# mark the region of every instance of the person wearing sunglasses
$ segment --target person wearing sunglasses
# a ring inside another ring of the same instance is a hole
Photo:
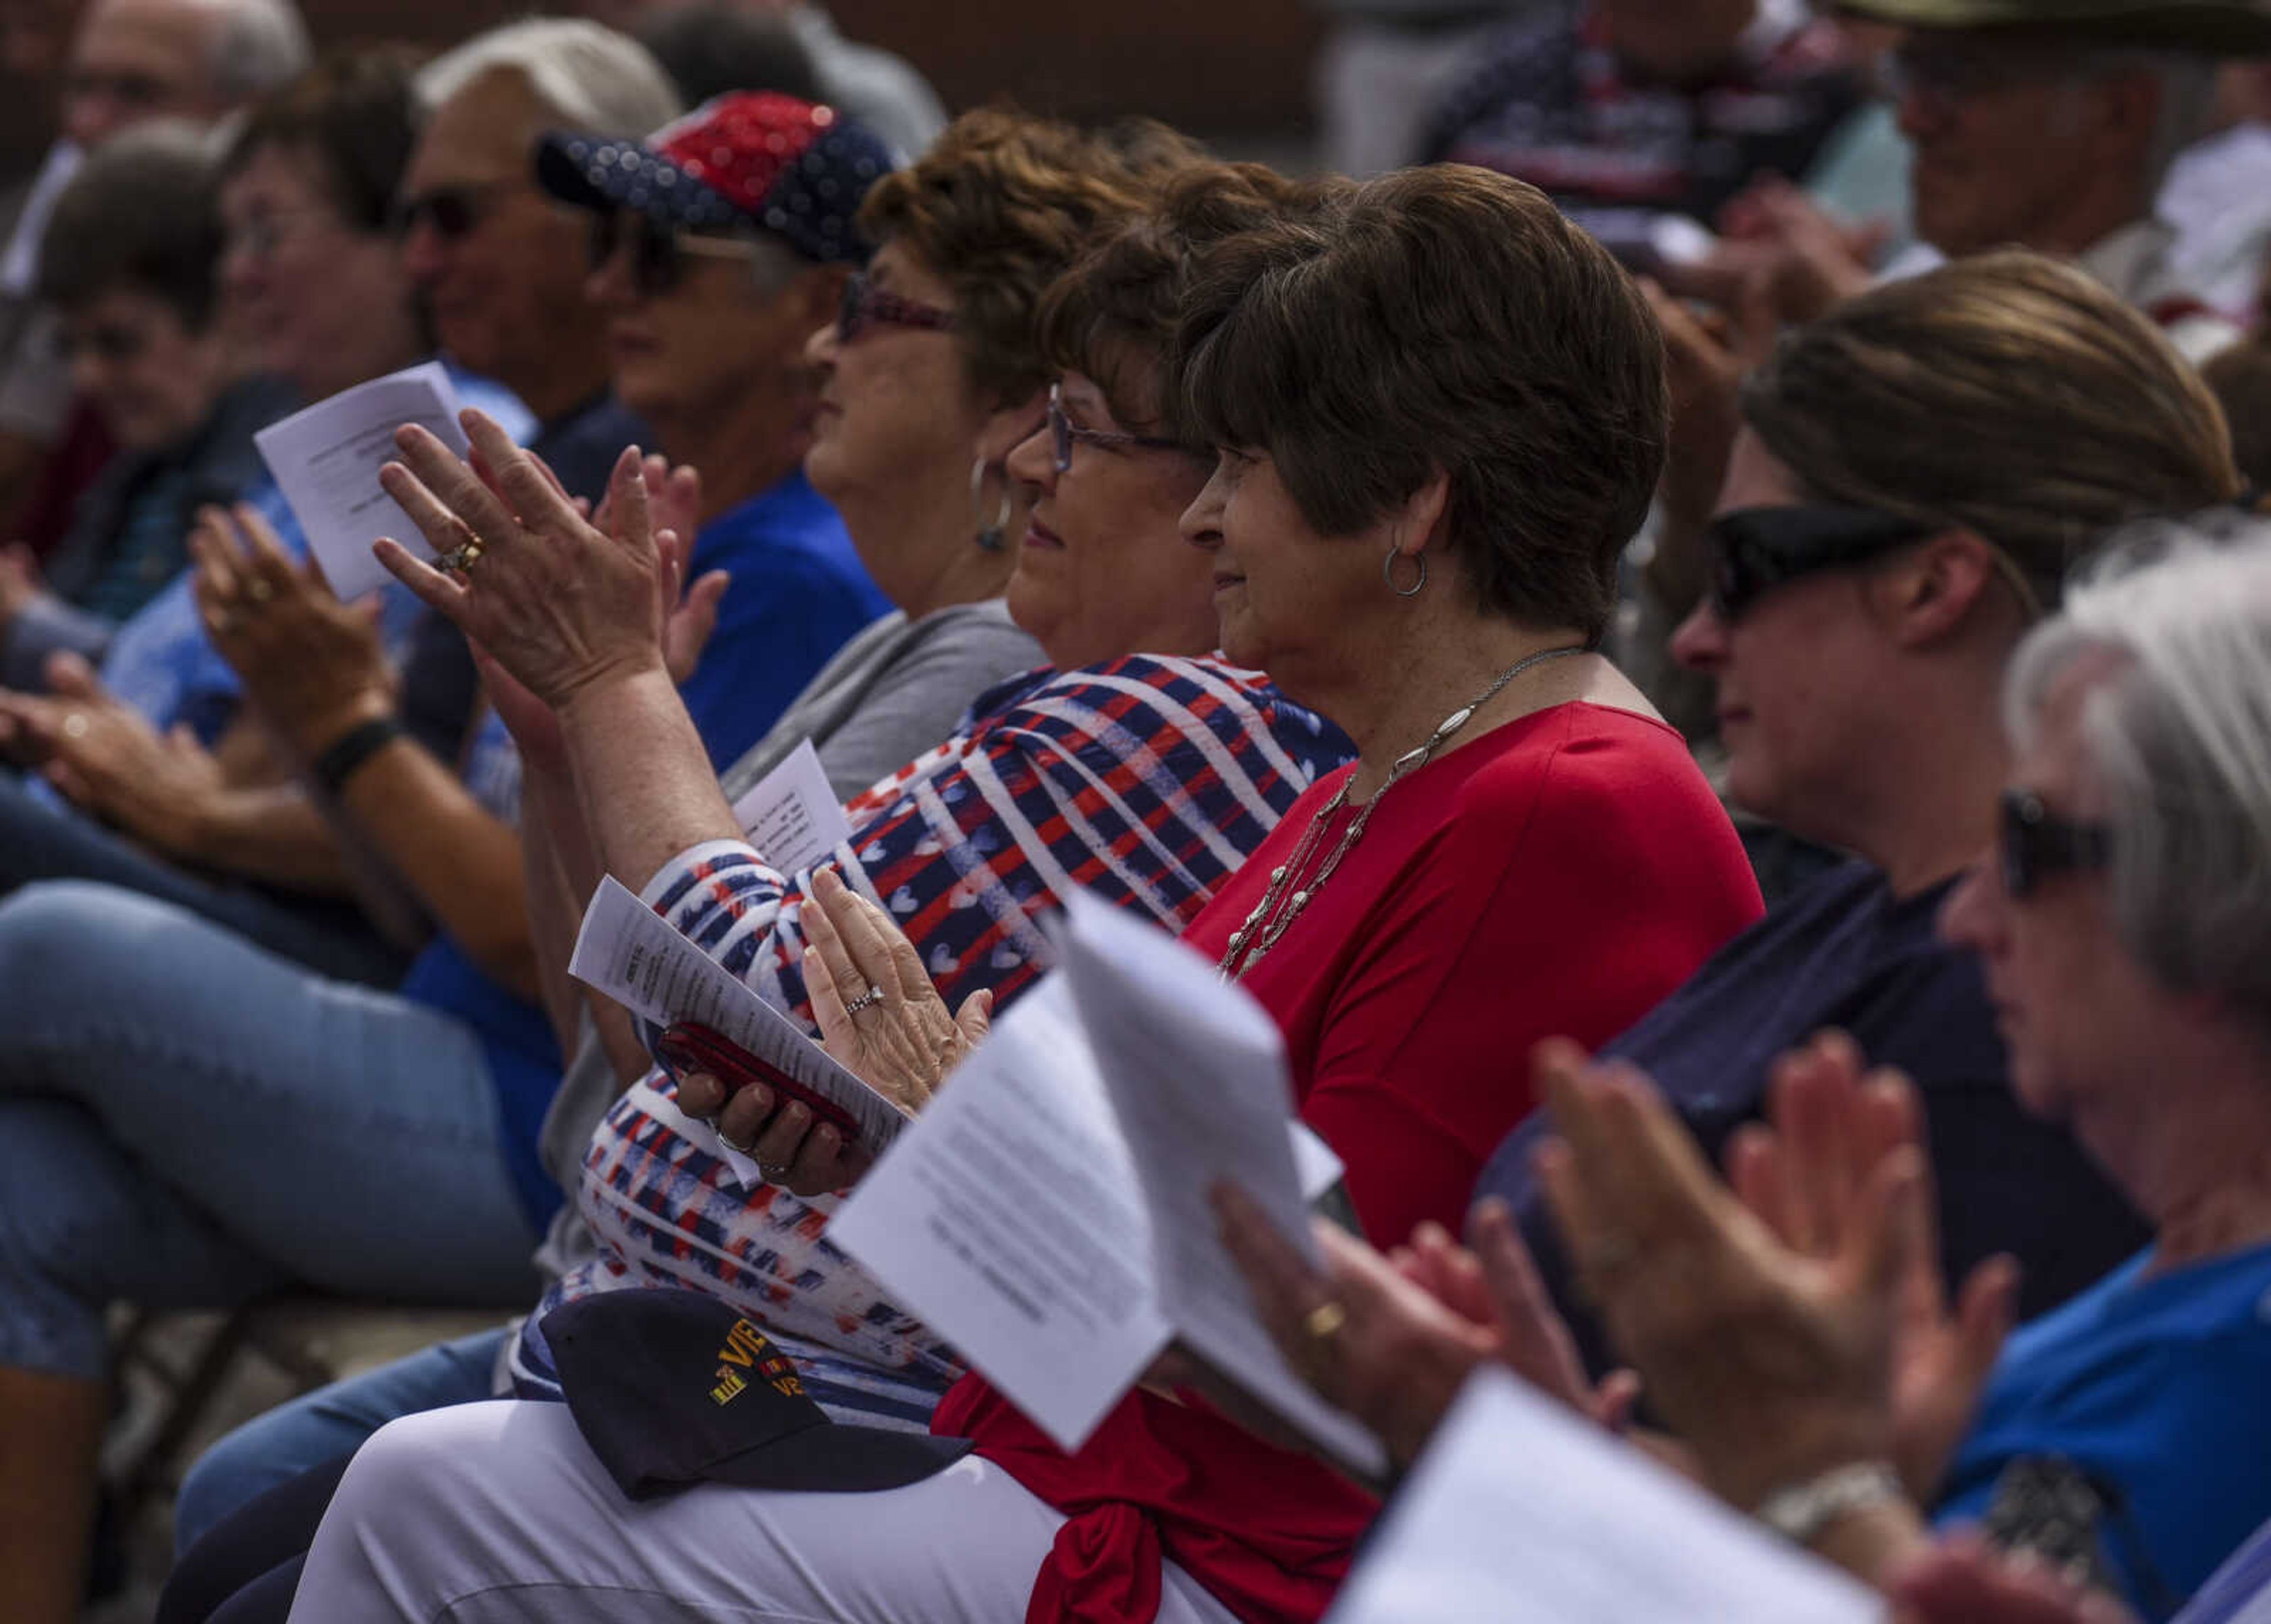
[[[600,313],[614,396],[651,428],[647,448],[700,474],[689,581],[724,572],[713,634],[685,693],[695,712],[735,717],[728,727],[704,726],[715,767],[724,769],[759,741],[804,687],[853,637],[891,607],[855,552],[838,513],[808,480],[800,464],[811,440],[815,399],[804,340],[837,308],[842,283],[867,257],[855,222],[861,198],[893,166],[880,138],[837,110],[766,92],[724,96],[642,141],[553,132],[538,142],[534,174],[542,191],[581,214],[586,235],[589,299]]]
[[[442,350],[460,366],[505,384],[539,420],[532,446],[572,493],[596,501],[622,447],[646,437],[646,429],[613,396],[606,332],[588,296],[584,218],[537,187],[531,156],[541,134],[562,128],[595,138],[637,138],[678,115],[678,100],[660,69],[633,40],[583,19],[532,18],[479,34],[421,69],[414,86],[426,117],[391,213],[404,262]]]
[[[878,184],[860,224],[879,250],[806,345],[822,393],[808,475],[844,513],[862,560],[900,608],[845,646],[768,738],[705,791],[733,801],[808,735],[852,819],[861,886],[924,918],[922,948],[954,986],[1016,996],[1034,976],[1041,913],[1076,883],[1165,922],[1180,922],[1291,799],[1346,748],[1333,730],[1247,673],[1203,657],[1216,637],[1208,567],[1175,529],[1211,461],[1158,429],[1159,373],[1188,251],[1201,233],[1260,218],[1307,195],[1262,173],[1197,164],[1183,143],[1155,130],[1137,153],[1048,122],[991,108],[964,116],[912,168]],[[584,1027],[545,1141],[590,1227],[555,1225],[547,1263],[573,1265],[546,1306],[609,1289],[666,1286],[726,1296],[793,1352],[809,1389],[839,1412],[918,1424],[957,1370],[950,1354],[823,1243],[824,1196],[808,1203],[778,1184],[824,1191],[784,1165],[763,1170],[739,1146],[774,1161],[765,1121],[692,1120],[618,1017]],[[390,1414],[488,1397],[488,1359],[439,1350],[250,1424],[202,1460],[183,1490],[184,1534],[205,1529],[247,1490],[351,1447]],[[810,1020],[801,975],[806,884],[736,841],[687,853],[711,875],[674,914],[781,1007]],[[188,1550],[179,1583],[184,1596],[242,1583],[243,1538],[279,1563],[300,1547],[268,1544],[269,1518],[327,1495],[337,1469],[281,1483]],[[540,729],[531,732],[524,828],[563,853],[588,839]],[[712,238],[696,248],[633,227],[611,244],[625,275],[699,272]],[[654,1242],[683,1224],[726,1236],[728,1254],[772,1263],[718,1270],[711,1254]],[[511,1361],[519,1391],[552,1393],[549,1351],[532,1330]],[[1182,212],[1156,220],[1143,212],[1174,165],[1191,167]],[[591,875],[534,910],[561,921],[563,960]],[[625,813],[670,802],[669,774],[653,772],[618,798]],[[1067,592],[1064,560],[1076,555],[1091,591]],[[1050,379],[1061,375],[1062,435],[1052,426]],[[597,1033],[636,1057],[619,1076]],[[1041,560],[1031,518],[1064,544]],[[666,866],[676,848],[608,860]],[[1034,563],[1058,565],[1039,592],[1025,591]],[[1111,406],[1085,372],[1114,379]]]
[[[2240,491],[2221,415],[2196,376],[2145,318],[2072,267],[2011,250],[1878,289],[1787,335],[1742,393],[1743,426],[1709,547],[1708,591],[1672,642],[1678,658],[1715,682],[1728,799],[1781,829],[1850,856],[1796,891],[1605,1052],[1650,1071],[1713,1155],[1761,1109],[1774,1060],[1819,1028],[1837,1027],[1917,1081],[1940,1173],[1942,1262],[1951,1284],[1994,1254],[2017,1258],[2021,1309],[2039,1314],[2091,1283],[2140,1243],[2140,1221],[2059,1122],[2037,1120],[2011,1091],[2007,1057],[1974,956],[1938,939],[1934,921],[1963,871],[1995,842],[2006,760],[1997,704],[2005,666],[2027,629],[2057,604],[2068,565],[2125,520],[2226,503]],[[1478,1188],[1510,1199],[1597,1371],[1610,1356],[1579,1296],[1529,1165],[1542,1124],[1515,1134]],[[2083,852],[2039,806],[2007,849],[2048,855]]]

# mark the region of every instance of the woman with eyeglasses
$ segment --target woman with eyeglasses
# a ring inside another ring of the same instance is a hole
[[[1306,197],[1251,172],[1209,170],[1169,181],[1162,209],[1105,246],[1053,294],[1043,322],[1061,376],[1049,432],[1016,450],[1009,471],[1039,484],[1010,601],[1054,652],[1146,623],[1127,585],[1195,580],[1206,636],[1351,718],[1364,754],[1271,819],[1245,818],[1215,850],[1256,839],[1255,854],[1173,923],[1280,1019],[1307,1115],[1343,1156],[1358,1212],[1387,1230],[1461,1199],[1480,1157],[1528,1104],[1516,1056],[1538,1031],[1622,1024],[1757,912],[1734,834],[1679,740],[1590,649],[1612,600],[1614,558],[1644,510],[1663,453],[1664,386],[1658,336],[1630,279],[1532,189],[1477,171],[1425,171]],[[565,1415],[459,1411],[380,1434],[349,1471],[302,1580],[302,1616],[412,1617],[474,1570],[570,1568],[569,1584],[720,1595],[756,1615],[875,1619],[1316,1617],[1377,1502],[1343,1479],[1197,1406],[1130,1395],[1078,1456],[1059,1453],[982,1380],[964,1377],[931,1425],[978,1441],[975,1458],[908,1489],[855,1498],[699,1490],[636,1532]],[[970,991],[974,966],[935,939],[957,895],[901,896],[888,876],[861,917],[905,930],[892,989],[806,977],[841,1050],[915,1105],[984,1026],[968,1012],[902,1046],[890,1034]],[[792,1188],[837,1188],[862,1166],[794,1106],[760,1115],[742,1091],[718,1119]],[[1158,789],[1235,787],[1300,713],[1278,699],[1275,715],[1220,742],[1197,771],[1151,747]],[[1152,660],[1122,659],[1074,674],[1081,705],[1140,741],[1153,729]],[[1085,797],[1126,832],[1080,862],[1079,882],[1123,898],[1142,802],[1090,752]],[[665,860],[656,899],[709,942],[718,878],[749,859],[720,841]],[[596,1148],[586,1185],[658,1184],[642,1127]],[[1200,385],[1173,363],[1198,307],[1225,335]],[[637,1214],[646,1270],[704,1229],[699,1211],[668,1227]],[[436,1474],[431,1529],[385,1486]],[[1024,808],[1051,846],[1023,888],[1083,854]],[[1178,705],[1217,707],[1220,675],[1167,689]],[[437,459],[421,458],[454,500],[479,490]],[[719,1091],[689,1078],[678,1106],[716,1109]],[[835,921],[850,899],[817,880],[814,898]],[[746,1553],[720,1584],[703,1551]],[[905,1077],[866,1065],[891,1051],[917,1062]],[[379,1568],[416,1576],[381,1598]]]
[[[1212,463],[1163,425],[1162,362],[1189,250],[1200,240],[1314,200],[1263,171],[1202,164],[1163,131],[1136,154],[1060,125],[992,109],[960,119],[915,167],[879,183],[860,220],[878,251],[807,349],[821,376],[809,477],[842,510],[863,560],[904,611],[854,642],[725,786],[679,743],[670,767],[617,765],[666,731],[660,720],[582,734],[564,710],[597,860],[622,877],[647,876],[673,918],[778,1005],[810,1022],[802,965],[810,876],[780,873],[743,839],[725,805],[810,732],[853,825],[842,871],[911,929],[933,971],[955,992],[1014,997],[1036,974],[1041,914],[1077,885],[1172,927],[1188,919],[1345,744],[1329,725],[1279,696],[1257,674],[1217,659],[1209,565],[1175,528]],[[686,1091],[659,1073],[622,1090],[585,1045],[548,1136],[597,1242],[597,1255],[558,1283],[544,1307],[613,1288],[677,1286],[726,1298],[795,1357],[808,1390],[840,1416],[917,1428],[959,1369],[949,1352],[824,1242],[831,1192],[864,1163],[842,1144],[793,1166],[772,1147],[809,1125],[740,1105],[713,1130],[687,1111]],[[567,758],[525,720],[531,824],[563,830],[562,852],[586,838],[582,819],[559,820]],[[559,633],[540,624],[483,637],[539,694],[559,694]],[[248,1506],[207,1544],[219,1552],[255,1523],[287,1529],[328,1493],[337,1465]],[[517,1386],[532,1396],[556,1392],[535,1315],[512,1353]],[[205,1545],[185,1559],[182,1588],[212,1595],[260,1571],[238,1561],[207,1571]],[[385,1419],[376,1378],[322,1410]],[[595,869],[555,917],[562,958]],[[1136,219],[1178,165],[1177,206]],[[501,580],[502,549],[468,577],[478,593]],[[224,1450],[256,1447],[267,1425],[257,1421]],[[1088,248],[1095,256],[1052,288],[1056,273]],[[640,615],[609,636],[652,637]],[[585,554],[595,581],[610,560]]]
[[[1828,1028],[1915,1080],[1938,1185],[1939,1272],[1951,1292],[1971,1281],[1965,1311],[1975,1331],[2050,1309],[2096,1280],[2144,1241],[2143,1223],[2059,1120],[2037,1117],[2020,1097],[1977,957],[1940,939],[1937,924],[1967,868],[1998,842],[1999,799],[2008,762],[1999,699],[2012,651],[2059,594],[2067,567],[2124,520],[2228,503],[2239,489],[2221,415],[2198,377],[2147,321],[2073,269],[2027,252],[1981,257],[1880,289],[1788,333],[1742,394],[1744,423],[1710,543],[1714,563],[1708,596],[1677,635],[1681,658],[1716,679],[1733,800],[1797,833],[1854,854],[1737,939],[1600,1054],[1648,1071],[1715,1160],[1763,1112],[1779,1058]],[[1417,1452],[1479,1353],[1441,1330],[1431,1306],[1367,1289],[1366,1261],[1344,1252],[1330,1278],[1277,1284],[1280,1292],[1333,1294],[1374,1319],[1348,1345],[1381,1348],[1398,1325],[1433,1349],[1433,1392],[1377,1419],[1404,1455]],[[1508,1203],[1592,1373],[1615,1362],[1551,1216],[1532,1160],[1553,1126],[1544,1114],[1510,1136],[1478,1182],[1479,1201]],[[2081,851],[2028,803],[2002,802],[2006,850],[2055,860]],[[1327,1394],[1355,1402],[1381,1374],[1349,1363],[1323,1372]],[[1477,1233],[1499,1241],[1500,1212]]]

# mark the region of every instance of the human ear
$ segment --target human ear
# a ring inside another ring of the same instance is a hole
[[[1992,544],[1967,530],[1949,530],[1926,539],[1906,558],[1881,575],[1882,583],[1875,595],[1890,622],[1895,641],[1906,647],[1923,646],[1943,639],[1968,622],[2000,572]]]

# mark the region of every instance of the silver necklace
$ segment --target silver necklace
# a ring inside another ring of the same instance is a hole
[[[1397,758],[1385,781],[1360,809],[1308,883],[1292,890],[1294,877],[1304,872],[1322,839],[1322,831],[1347,803],[1352,774],[1310,823],[1290,862],[1273,868],[1264,896],[1230,939],[1217,970],[1225,980],[1238,980],[1266,955],[1322,888],[1362,834],[1377,806],[1397,784],[1422,767],[1488,703],[1524,671],[1541,663],[1590,652],[1581,644],[1533,652],[1500,673],[1478,697],[1444,719],[1424,743]]]

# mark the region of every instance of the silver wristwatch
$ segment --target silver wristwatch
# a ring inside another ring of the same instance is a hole
[[[1868,1460],[1836,1466],[1810,1479],[1775,1490],[1758,1505],[1754,1516],[1794,1543],[1809,1546],[1830,1523],[1846,1516],[1899,1500],[1905,1492],[1895,1470],[1883,1460]]]

